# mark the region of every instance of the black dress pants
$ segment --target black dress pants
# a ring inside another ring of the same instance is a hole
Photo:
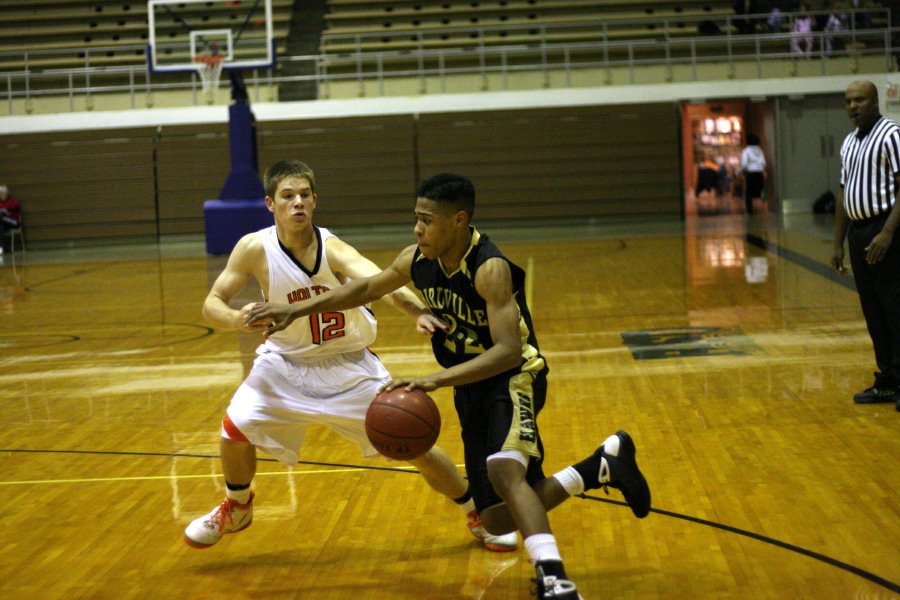
[[[877,367],[881,373],[876,374],[876,386],[889,387],[900,386],[900,231],[895,235],[885,257],[878,263],[870,265],[865,261],[866,248],[874,237],[881,231],[887,218],[887,213],[876,217],[861,221],[851,221],[848,233],[849,254],[855,282],[869,333],[873,343]]]

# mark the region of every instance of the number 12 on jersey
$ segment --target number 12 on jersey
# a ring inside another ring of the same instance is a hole
[[[346,335],[345,326],[345,318],[343,312],[328,312],[319,314],[313,314],[309,315],[312,338],[313,343],[319,345],[330,340],[342,337]]]

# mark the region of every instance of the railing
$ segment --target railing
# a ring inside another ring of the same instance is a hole
[[[533,42],[512,44],[488,43],[488,39],[498,31],[513,32],[515,28],[482,27],[452,30],[455,34],[476,35],[474,44],[445,48],[429,48],[427,36],[442,35],[441,30],[421,32],[412,49],[384,50],[363,50],[365,33],[350,36],[360,44],[353,52],[327,53],[328,44],[323,38],[323,51],[316,55],[281,57],[279,69],[247,72],[244,83],[258,102],[262,87],[300,81],[315,81],[326,92],[330,82],[355,81],[361,88],[368,82],[375,82],[381,95],[386,81],[393,78],[419,78],[424,93],[426,78],[438,78],[442,92],[447,77],[459,74],[478,74],[486,81],[490,74],[499,74],[505,87],[507,76],[520,71],[541,71],[548,83],[551,71],[564,73],[567,86],[574,71],[580,69],[598,69],[607,73],[598,84],[610,84],[612,69],[625,68],[633,84],[637,68],[652,65],[664,65],[670,76],[677,65],[688,65],[694,81],[700,65],[723,62],[732,72],[738,63],[755,63],[758,77],[765,61],[776,59],[795,61],[818,59],[823,75],[830,58],[848,56],[856,60],[866,56],[883,56],[885,71],[894,70],[893,36],[900,35],[900,28],[892,29],[890,9],[872,10],[868,13],[885,25],[870,29],[856,29],[853,11],[846,31],[837,32],[737,34],[735,22],[743,20],[765,21],[767,14],[718,17],[687,17],[675,19],[599,20],[592,22],[599,39],[580,42],[551,41],[558,31],[582,30],[586,23],[530,26],[528,30],[538,30]],[[68,97],[70,109],[75,110],[75,99],[83,96],[89,109],[94,95],[114,93],[129,94],[132,108],[138,107],[138,95],[147,95],[144,105],[152,105],[152,92],[171,90],[191,90],[194,106],[204,102],[198,75],[170,75],[164,78],[149,75],[143,56],[143,46],[117,46],[106,48],[0,53],[0,62],[18,62],[23,68],[0,73],[0,101],[8,105],[8,114],[13,114],[15,100],[24,100],[27,113],[32,99],[49,96]],[[696,24],[707,20],[715,23],[724,33],[720,35],[670,36],[671,23]],[[661,31],[651,38],[616,41],[609,35],[614,27],[627,26],[634,27],[653,25]],[[790,42],[798,36],[812,36],[815,50],[809,57],[790,51]],[[132,64],[100,66],[90,64],[111,54],[134,57]],[[79,61],[84,65],[76,68],[37,68],[41,63],[63,63]],[[826,39],[841,40],[844,50],[826,52]],[[308,75],[287,75],[291,65],[304,65]],[[784,13],[785,22],[789,24],[796,14]],[[372,34],[382,39],[389,34]]]
[[[816,57],[823,75],[829,58],[841,56],[883,56],[885,71],[893,70],[891,14],[887,8],[872,12],[886,25],[880,28],[860,29],[855,28],[856,15],[865,11],[847,11],[849,29],[841,32],[813,32],[809,34],[773,33],[750,35],[734,33],[740,21],[765,23],[769,14],[756,14],[713,18],[708,16],[665,19],[611,19],[562,24],[455,29],[438,29],[416,33],[413,49],[365,50],[369,40],[397,40],[412,42],[409,32],[334,35],[323,38],[323,47],[346,46],[350,40],[355,47],[353,52],[324,54],[318,65],[320,80],[327,86],[329,81],[356,80],[362,94],[365,81],[376,81],[382,94],[385,81],[391,78],[419,77],[424,92],[424,78],[439,77],[442,92],[446,76],[456,74],[480,74],[486,81],[487,75],[499,73],[503,76],[516,71],[541,71],[547,84],[551,71],[563,71],[568,86],[573,69],[604,69],[603,85],[611,82],[611,70],[618,68],[627,68],[629,82],[634,84],[636,68],[660,64],[667,67],[670,80],[675,65],[690,65],[692,80],[698,79],[698,67],[706,63],[726,63],[732,73],[737,62],[754,62],[760,77],[764,60],[783,59],[793,61]],[[723,34],[671,37],[672,24],[698,25],[703,22],[714,22]],[[487,43],[492,34],[504,32],[510,35],[523,30],[536,31],[534,42],[505,45]],[[477,35],[466,46],[444,49],[429,48],[429,42],[449,33]],[[658,33],[646,39],[612,40],[612,31],[652,25]],[[572,32],[593,32],[602,39],[586,42],[550,42],[546,40]],[[809,35],[818,50],[808,56],[802,56],[790,50],[792,40]],[[825,51],[827,40],[844,45],[845,51]],[[799,13],[782,13],[781,17],[789,28]],[[829,14],[821,11],[808,13],[813,17]]]
[[[554,23],[535,23],[469,27],[411,28],[405,29],[401,26],[376,32],[323,34],[320,46],[325,54],[378,52],[380,46],[385,50],[393,50],[392,45],[401,45],[420,50],[444,43],[448,46],[469,45],[483,46],[487,40],[497,43],[508,37],[519,40],[530,38],[527,43],[539,44],[556,37],[581,37],[587,40],[606,43],[615,42],[617,34],[627,33],[629,38],[634,38],[634,30],[644,30],[647,39],[666,40],[686,37],[682,35],[673,36],[671,32],[697,30],[703,24],[709,24],[725,37],[743,37],[747,28],[760,29],[756,34],[783,33],[769,30],[770,12],[743,15],[729,15],[661,16],[636,19],[613,16]],[[866,30],[855,25],[864,18],[870,23],[879,23],[879,28],[890,27],[890,8],[845,10],[840,13],[845,26],[844,35]],[[794,21],[802,14],[798,12],[785,12],[778,15],[785,32],[792,32]],[[810,11],[804,14],[826,20],[830,11]]]
[[[13,104],[16,99],[24,99],[27,103],[33,99],[45,97],[68,97],[70,110],[75,110],[75,97],[84,97],[88,109],[93,108],[93,96],[101,94],[126,93],[130,96],[130,108],[138,108],[137,96],[143,94],[147,96],[144,106],[153,106],[152,93],[156,91],[186,90],[192,92],[192,105],[203,104],[202,85],[198,74],[180,75],[168,75],[166,79],[184,78],[188,81],[160,81],[160,76],[151,76],[145,61],[130,65],[48,69],[38,70],[33,68],[20,71],[0,72],[0,101],[7,104],[9,114],[13,114]],[[246,80],[247,84],[256,91],[256,100],[260,99],[260,87],[293,79],[288,77],[277,77],[271,68],[262,73],[258,70],[252,70]],[[74,51],[62,51],[46,50],[41,54],[55,56],[70,54]],[[316,62],[320,56],[292,57],[300,60]],[[116,46],[117,50],[137,49],[142,47]],[[34,57],[38,52],[31,52],[29,56]]]

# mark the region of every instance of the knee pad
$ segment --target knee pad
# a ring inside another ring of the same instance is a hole
[[[497,452],[488,456],[486,460],[489,463],[494,460],[499,460],[503,459],[514,460],[520,463],[527,469],[529,461],[529,457],[517,450],[506,450]]]

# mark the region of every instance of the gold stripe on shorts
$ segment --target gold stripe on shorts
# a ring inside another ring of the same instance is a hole
[[[517,450],[528,456],[533,456],[541,459],[537,441],[537,432],[534,408],[534,393],[532,385],[534,378],[531,373],[519,373],[511,378],[509,382],[509,389],[514,411],[509,433],[502,447],[502,451]]]

